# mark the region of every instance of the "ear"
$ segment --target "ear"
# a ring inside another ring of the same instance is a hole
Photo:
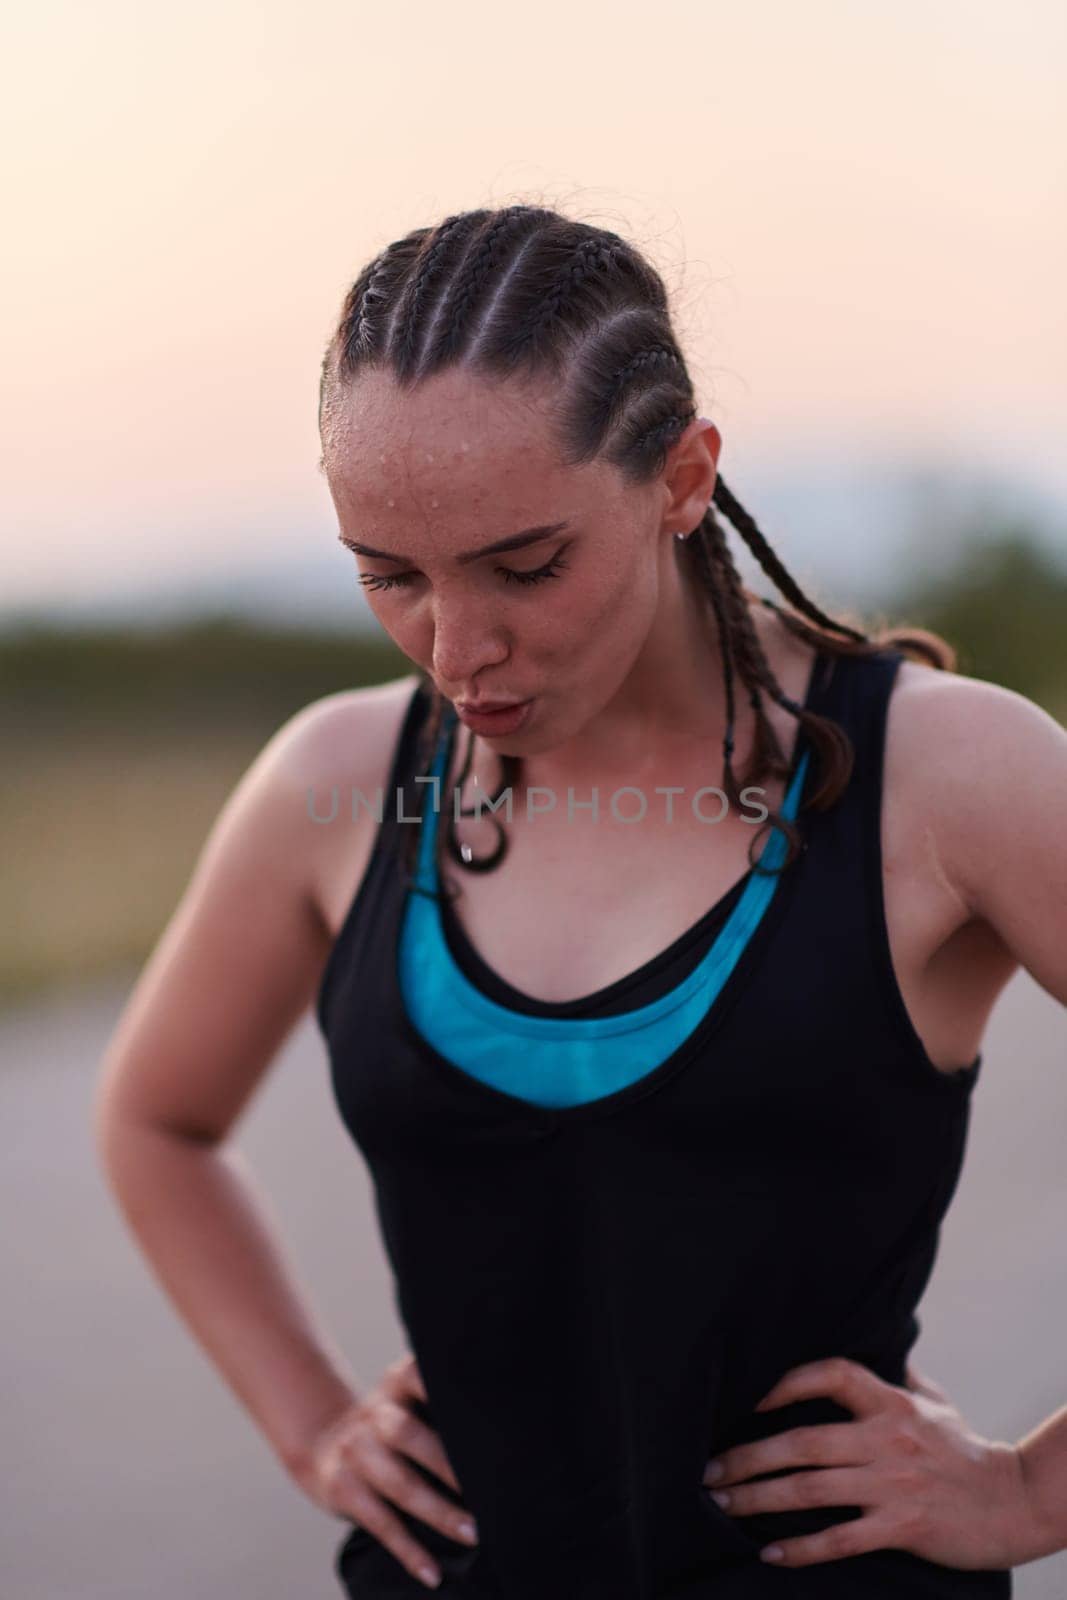
[[[698,527],[712,499],[722,442],[720,431],[708,418],[698,417],[691,421],[670,451],[663,469],[663,482],[667,492],[663,512],[662,529],[689,534]]]

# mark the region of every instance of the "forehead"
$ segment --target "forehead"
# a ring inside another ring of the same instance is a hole
[[[572,468],[560,460],[552,418],[554,391],[525,382],[492,383],[452,368],[407,391],[400,387],[388,372],[373,368],[360,374],[340,399],[324,430],[323,445],[328,480],[339,511],[355,516],[433,510],[443,516],[454,510],[468,517],[482,506],[530,513],[529,522],[555,520],[555,516],[539,516],[566,501],[575,509],[609,490],[604,464],[595,462]]]
[[[374,368],[359,375],[341,399],[329,436],[331,464],[353,478],[361,472],[379,478],[381,468],[426,480],[439,476],[429,468],[463,469],[477,462],[479,467],[511,458],[531,457],[541,471],[560,468],[549,416],[550,396],[528,385],[489,383],[456,370],[438,374],[409,390],[402,389],[389,373]]]

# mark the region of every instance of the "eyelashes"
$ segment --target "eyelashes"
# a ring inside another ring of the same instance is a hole
[[[535,584],[543,581],[548,578],[557,576],[559,571],[565,568],[567,564],[561,557],[557,556],[540,568],[527,572],[518,572],[503,568],[497,569],[505,577],[505,581],[523,584]]]
[[[554,577],[568,565],[561,555],[556,555],[542,567],[526,572],[520,572],[504,568],[497,569],[507,582],[528,585],[534,585]],[[412,580],[412,574],[400,574],[385,576],[362,574],[359,579],[360,584],[368,590],[383,591],[408,586]]]

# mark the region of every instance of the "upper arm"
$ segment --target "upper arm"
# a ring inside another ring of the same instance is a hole
[[[138,979],[107,1047],[96,1103],[98,1119],[133,1119],[213,1142],[224,1137],[289,1032],[312,1001],[332,942],[313,891],[316,852],[325,848],[309,812],[308,793],[342,781],[365,785],[374,780],[396,718],[397,700],[406,698],[415,679],[403,679],[391,685],[329,696],[299,711],[272,736],[230,794],[207,836],[186,889]]]
[[[930,781],[924,785],[932,810],[931,825],[941,869],[971,916],[988,924],[1015,958],[1048,993],[1067,1005],[1067,732],[1039,706],[1016,692],[985,681],[955,675],[932,681],[916,724]]]

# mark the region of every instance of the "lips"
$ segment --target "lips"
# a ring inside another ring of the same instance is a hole
[[[518,732],[529,719],[534,702],[532,698],[524,701],[511,701],[501,706],[499,702],[482,702],[482,707],[498,705],[501,709],[474,709],[466,702],[459,702],[456,708],[459,719],[475,733],[491,738]]]
[[[455,702],[458,711],[479,715],[500,711],[525,703],[522,699],[473,702],[464,700]]]

